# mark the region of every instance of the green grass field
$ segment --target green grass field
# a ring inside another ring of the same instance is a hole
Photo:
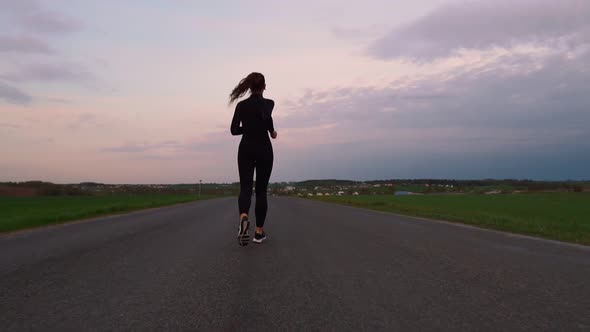
[[[536,194],[490,195],[427,195],[405,196],[337,196],[314,198],[319,200],[403,214],[464,223],[499,230],[542,237],[581,244],[590,245],[590,193],[540,193]]]
[[[59,223],[86,218],[125,212],[198,200],[198,196],[186,194],[179,195],[165,194],[117,194],[105,196],[76,196],[32,197],[0,197],[0,232],[7,232],[27,228]],[[215,196],[202,196],[201,199],[213,198]]]

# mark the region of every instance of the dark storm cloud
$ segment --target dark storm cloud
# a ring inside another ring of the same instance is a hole
[[[467,1],[445,5],[427,15],[404,26],[398,27],[373,43],[368,52],[375,57],[385,59],[403,57],[426,60],[448,56],[461,49],[485,49],[496,46],[507,47],[524,43],[536,43],[547,45],[565,44],[573,46],[590,42],[590,1],[582,0],[497,0],[493,1]]]

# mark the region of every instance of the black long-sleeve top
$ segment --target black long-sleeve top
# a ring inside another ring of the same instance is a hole
[[[272,111],[274,107],[274,100],[266,99],[260,94],[252,94],[250,97],[239,102],[236,106],[230,129],[232,135],[243,135],[242,142],[271,142],[267,133],[275,131],[272,117]]]

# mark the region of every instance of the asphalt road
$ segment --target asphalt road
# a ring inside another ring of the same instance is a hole
[[[268,242],[239,247],[235,238],[237,201],[233,198],[211,200],[0,236],[0,331],[158,330],[350,330],[386,330],[513,331],[517,330],[590,331],[590,248],[417,219],[299,199],[271,197],[267,226]]]

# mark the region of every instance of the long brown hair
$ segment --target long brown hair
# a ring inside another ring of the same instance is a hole
[[[238,84],[232,91],[229,96],[230,100],[229,99],[229,104],[233,103],[236,100],[243,96],[248,90],[253,91],[260,91],[264,89],[266,85],[264,75],[257,72],[253,72],[245,78],[241,80]]]

